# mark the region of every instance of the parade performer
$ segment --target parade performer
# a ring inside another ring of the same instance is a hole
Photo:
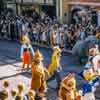
[[[89,59],[91,60],[90,63],[91,61],[90,68],[92,67],[94,73],[98,73],[98,82],[100,82],[100,54],[99,49],[97,44],[96,44],[92,47],[90,47],[88,53],[89,51]],[[89,67],[88,66],[88,68],[89,68]]]
[[[95,88],[95,83],[97,82],[98,78],[98,73],[94,73],[93,69],[91,68],[87,69],[86,68],[83,72],[84,79],[86,80],[86,83],[84,83],[83,88],[83,95],[82,100],[95,100],[95,94],[94,96]]]
[[[46,92],[47,88],[45,78],[46,75],[48,75],[48,71],[47,70],[44,66],[43,61],[42,63],[43,58],[41,52],[40,54],[39,50],[35,53],[32,63],[32,74],[31,87],[32,91],[33,90],[40,95],[41,94],[45,95],[43,94]]]
[[[48,70],[51,76],[47,81],[48,82],[54,79],[56,79],[58,87],[57,85],[57,89],[59,89],[60,84],[61,80],[61,72],[62,68],[60,64],[61,48],[60,50],[59,46],[55,46],[57,47],[54,47],[53,55],[52,56],[51,63],[48,68]]]
[[[23,63],[23,67],[24,69],[26,64],[28,69],[29,67],[29,66],[31,63],[31,55],[30,54],[31,52],[34,57],[34,51],[31,45],[27,36],[26,35],[22,35],[22,39],[21,40],[22,44],[21,49],[21,58]]]
[[[73,74],[68,74],[62,81],[60,87],[60,88],[58,92],[59,100],[81,100],[81,98],[76,88],[76,82],[75,75]]]

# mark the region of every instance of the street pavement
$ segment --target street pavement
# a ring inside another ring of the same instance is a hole
[[[20,43],[16,42],[17,41],[0,40],[0,90],[2,90],[2,84],[4,80],[9,80],[10,82],[10,90],[14,88],[16,88],[18,83],[21,82],[25,83],[25,93],[27,93],[30,87],[31,79],[31,70],[22,72],[20,71],[21,67],[20,54],[20,45],[21,47]],[[77,74],[83,70],[83,68],[78,62],[76,58],[76,57],[71,54],[67,52],[63,52],[61,58],[61,64],[63,68],[62,74],[62,78],[68,74],[69,73],[74,73],[76,74],[77,86],[78,90],[82,89],[82,86],[85,81]],[[35,45],[33,45],[34,50],[37,51],[35,50],[39,49],[43,55],[45,67],[46,66],[47,68],[50,63],[52,51],[52,49],[44,47],[40,47]],[[57,85],[55,80],[48,83],[48,92],[46,93],[46,97],[50,100],[57,100],[58,97],[57,96],[56,85]],[[100,99],[100,87],[97,87],[97,90],[95,94],[96,94],[96,100],[100,100],[99,97]]]

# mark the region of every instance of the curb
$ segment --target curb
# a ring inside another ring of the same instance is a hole
[[[32,43],[31,42],[32,46],[36,46],[42,48],[50,49],[53,50],[53,46],[49,46],[36,43]],[[72,50],[70,50],[62,49],[63,54],[64,53],[68,53],[72,54]],[[7,38],[6,39],[4,38],[5,39],[0,38],[2,40],[13,41],[11,39]],[[15,39],[14,41],[18,43],[20,43],[20,41]]]
[[[53,46],[49,46],[51,47],[45,45],[41,45],[32,43],[33,46],[37,46],[41,48],[45,48],[53,50]],[[68,50],[64,49],[61,51],[64,53],[68,53],[72,54],[72,50]]]

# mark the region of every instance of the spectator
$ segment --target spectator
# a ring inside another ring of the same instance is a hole
[[[11,20],[10,27],[11,40],[14,40],[15,36],[14,37],[15,31],[14,20]]]
[[[15,100],[15,99],[17,95],[17,90],[12,90],[11,93],[12,99],[10,100]]]
[[[31,90],[29,90],[29,92],[25,95],[23,100],[35,100],[35,91]]]
[[[15,100],[23,100],[22,96],[16,96]]]
[[[5,90],[9,96],[9,86],[10,84],[8,80],[5,80],[3,84],[4,89],[2,90]]]
[[[18,93],[16,97],[16,100],[21,100],[25,97],[24,96],[23,92],[25,88],[25,85],[23,83],[19,83],[17,87],[18,91]],[[20,99],[18,99],[18,98],[19,98]]]
[[[9,94],[8,96],[8,91],[4,90],[0,92],[0,100],[8,100]]]
[[[9,32],[9,35],[11,39],[15,39],[16,36],[19,40],[21,38],[22,32],[26,33],[32,42],[33,43],[35,43],[41,45],[41,43],[46,44],[44,45],[54,46],[58,44],[60,47],[64,47],[66,49],[71,49],[78,40],[80,39],[82,40],[90,35],[94,35],[96,27],[95,25],[91,24],[91,20],[88,20],[88,15],[86,19],[85,17],[87,16],[82,16],[83,19],[81,21],[77,13],[74,17],[75,22],[74,24],[70,24],[69,26],[65,23],[61,23],[55,18],[49,18],[51,17],[45,14],[41,15],[38,15],[38,14],[34,7],[34,10],[27,10],[25,13],[25,10],[23,16],[17,16],[17,17],[15,20],[14,17],[9,18],[8,16],[2,17],[0,19],[0,26],[2,38],[4,35],[8,35],[7,32]],[[17,30],[17,34],[15,35],[15,30]],[[15,22],[16,24],[16,26],[15,26],[13,22]],[[70,29],[70,32],[68,32],[68,29]],[[13,21],[12,20],[13,18]],[[88,21],[85,21],[86,20]],[[12,27],[14,28],[11,28]]]

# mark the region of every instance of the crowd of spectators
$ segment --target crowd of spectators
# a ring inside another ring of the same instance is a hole
[[[86,23],[76,23],[68,25],[69,24],[63,23],[61,22],[56,19],[56,17],[52,18],[45,14],[41,15],[38,15],[38,14],[35,10],[31,13],[33,14],[26,14],[14,17],[4,16],[0,17],[0,32],[1,37],[11,38],[9,39],[14,40],[14,39],[19,40],[22,34],[27,34],[27,35],[33,43],[39,44],[40,45],[53,46],[58,45],[62,48],[66,49],[72,49],[72,48],[76,42],[80,39],[81,40],[83,40],[90,35],[96,35],[99,31],[99,27],[95,26],[97,25],[92,25],[90,21]]]
[[[16,88],[15,86],[13,89],[10,89],[10,82],[7,80],[5,80],[2,85],[2,89],[0,89],[0,100],[40,100],[39,97],[39,95],[38,97],[34,90],[29,89],[29,92],[28,90],[26,94],[25,92],[25,84],[23,83],[18,83]]]

